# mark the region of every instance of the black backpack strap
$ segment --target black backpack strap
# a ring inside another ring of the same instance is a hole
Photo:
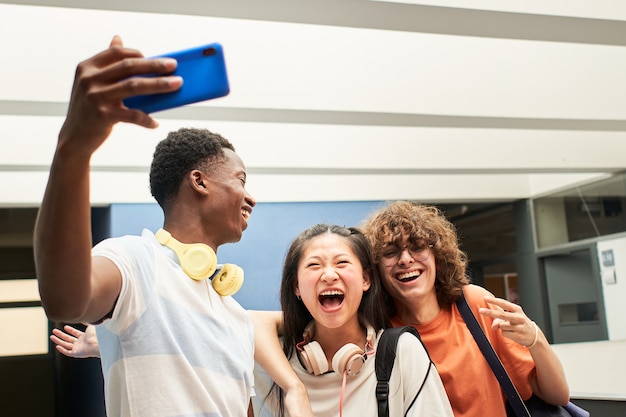
[[[463,294],[460,299],[456,302],[457,307],[467,326],[501,386],[513,410],[518,417],[530,417],[528,410],[511,380],[507,372],[479,324]]]
[[[385,329],[381,336],[376,349],[375,364],[375,370],[378,382],[376,388],[376,396],[378,404],[378,417],[389,417],[389,408],[388,404],[389,388],[389,382],[395,359],[398,340],[402,333],[407,332],[414,334],[421,342],[419,334],[416,329],[411,326],[402,326],[404,327],[391,328]]]

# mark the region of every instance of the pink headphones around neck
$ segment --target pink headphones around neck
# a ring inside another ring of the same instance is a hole
[[[333,370],[340,374],[346,374],[350,376],[355,376],[360,372],[368,355],[374,352],[374,344],[376,333],[373,327],[369,323],[366,327],[366,342],[365,349],[359,348],[356,344],[350,343],[346,344],[335,353],[331,362]],[[303,334],[304,341],[297,344],[296,346],[300,360],[308,372],[315,375],[320,375],[329,371],[327,358],[318,342],[312,340],[315,330],[315,322],[311,321],[305,328]]]

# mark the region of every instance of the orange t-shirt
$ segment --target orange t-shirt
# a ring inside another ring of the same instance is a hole
[[[506,417],[505,397],[497,380],[466,325],[455,304],[448,309],[442,309],[438,315],[428,323],[420,325],[403,322],[396,317],[392,321],[393,326],[411,325],[417,329],[440,375],[454,412],[455,417]],[[528,349],[513,341],[504,337],[500,331],[492,331],[491,326],[491,319],[478,314],[479,307],[489,307],[484,300],[485,295],[491,294],[483,288],[475,285],[467,285],[464,290],[465,296],[479,323],[510,376],[522,398],[527,399],[533,394],[529,381],[535,377],[535,366]]]

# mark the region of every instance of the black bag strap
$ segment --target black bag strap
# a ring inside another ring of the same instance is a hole
[[[518,417],[530,417],[530,413],[512,382],[507,372],[479,324],[463,294],[460,299],[455,303],[467,326],[501,386],[511,406]]]
[[[413,326],[405,326],[385,329],[381,336],[376,349],[375,364],[375,370],[377,378],[376,395],[378,406],[378,417],[389,417],[389,406],[388,402],[389,388],[389,382],[395,359],[398,340],[402,333],[408,332],[414,335],[422,342],[418,332]],[[428,354],[430,363],[433,362]]]

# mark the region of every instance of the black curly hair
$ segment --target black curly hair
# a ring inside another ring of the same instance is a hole
[[[149,176],[151,194],[164,211],[168,210],[169,205],[176,196],[183,178],[193,169],[202,169],[210,172],[214,163],[218,163],[224,159],[224,148],[235,151],[234,146],[225,138],[206,129],[190,128],[182,128],[168,134],[166,138],[157,145],[154,153]]]

